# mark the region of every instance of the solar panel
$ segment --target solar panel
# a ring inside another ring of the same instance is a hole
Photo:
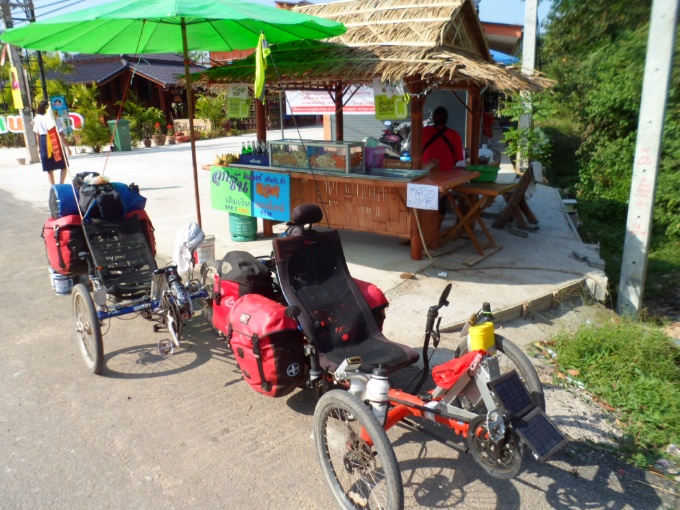
[[[565,437],[553,423],[548,418],[541,409],[536,408],[524,416],[512,420],[513,427],[525,443],[529,445],[533,451],[537,454],[540,461],[543,461],[560,448],[567,441]]]
[[[512,370],[488,383],[490,389],[496,396],[503,408],[512,416],[519,416],[523,413],[528,412],[534,405],[531,397],[516,371]]]

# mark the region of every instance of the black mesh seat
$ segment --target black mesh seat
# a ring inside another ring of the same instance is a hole
[[[333,370],[346,358],[353,356],[362,356],[361,370],[369,372],[381,363],[390,373],[414,363],[420,358],[418,352],[409,347],[389,341],[379,329],[368,305],[349,274],[338,232],[332,230],[322,232],[306,231],[302,234],[275,239],[273,244],[279,280],[283,294],[290,305],[298,305],[302,310],[298,319],[306,335],[314,341],[320,353],[321,366]]]
[[[131,299],[149,294],[152,279],[153,271],[157,269],[157,265],[143,231],[141,222],[135,217],[118,222],[88,221],[83,223],[84,231],[92,261],[107,293],[118,299]]]

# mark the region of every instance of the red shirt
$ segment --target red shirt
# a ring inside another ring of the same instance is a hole
[[[424,164],[428,163],[430,159],[437,159],[439,162],[439,170],[453,170],[457,162],[465,159],[461,137],[455,130],[448,128],[443,128],[443,133],[437,136],[442,129],[435,126],[425,126],[422,133],[424,149],[422,159]],[[453,154],[449,146],[443,138],[447,139],[453,149]],[[428,145],[428,142],[435,137],[435,139]]]

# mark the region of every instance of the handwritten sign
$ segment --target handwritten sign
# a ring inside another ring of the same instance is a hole
[[[424,185],[409,183],[407,186],[407,206],[411,208],[430,210],[438,210],[438,187],[431,185]]]
[[[251,180],[253,197],[253,216],[271,220],[288,221],[290,217],[290,176],[286,174],[253,171]]]
[[[250,216],[252,211],[252,193],[251,172],[248,170],[238,169],[229,167],[213,166],[211,169],[211,204],[212,208],[227,212]]]

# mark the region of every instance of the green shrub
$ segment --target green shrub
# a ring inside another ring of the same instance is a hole
[[[226,113],[227,101],[224,94],[220,94],[216,96],[203,95],[198,98],[196,102],[196,117],[200,119],[209,120],[211,124],[210,136],[214,137],[220,134],[222,125],[226,118]]]

